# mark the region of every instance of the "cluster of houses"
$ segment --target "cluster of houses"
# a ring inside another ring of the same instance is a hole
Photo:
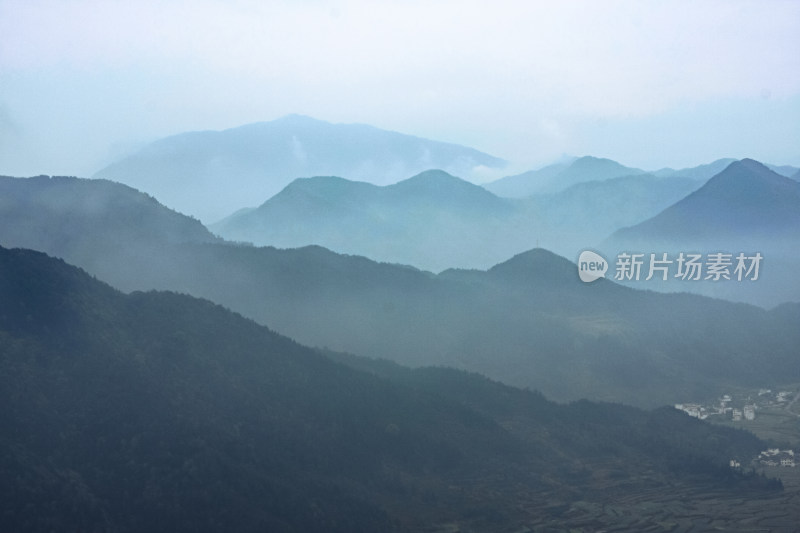
[[[753,461],[762,466],[779,467],[787,467],[794,468],[796,465],[794,451],[792,450],[781,450],[776,448],[772,448],[761,452],[759,456]],[[730,468],[741,469],[741,463],[734,459],[730,459]]]
[[[793,450],[780,450],[776,448],[772,448],[761,452],[757,459],[757,460],[761,465],[766,466],[795,467],[796,466],[794,453]]]
[[[718,404],[711,406],[706,406],[694,403],[685,403],[675,404],[676,409],[681,410],[694,417],[704,419],[714,415],[727,417],[734,421],[755,421],[757,409],[761,406],[779,406],[784,405],[790,401],[793,393],[789,391],[781,391],[775,394],[769,389],[759,389],[756,402],[748,397],[741,408],[731,406],[733,399],[728,393],[719,398]]]
[[[719,406],[711,406],[707,407],[700,404],[689,403],[675,404],[675,408],[683,411],[691,416],[701,419],[705,419],[712,415],[725,416],[734,421],[748,420],[750,421],[755,420],[757,405],[753,403],[744,405],[742,409],[731,407],[728,405],[731,400],[730,396],[726,395],[721,398]]]

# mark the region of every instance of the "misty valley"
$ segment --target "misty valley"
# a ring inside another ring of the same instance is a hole
[[[800,168],[751,159],[722,159],[692,168],[643,170],[596,156],[563,158],[554,164],[482,183],[468,177],[475,168],[502,174],[506,160],[469,148],[358,125],[335,124],[295,115],[227,130],[186,132],[145,145],[86,177],[0,176],[0,531],[111,531],[462,532],[739,531],[794,532],[800,525],[800,336]],[[625,258],[642,257],[641,276],[625,275]],[[690,255],[698,261],[695,278],[681,271]]]

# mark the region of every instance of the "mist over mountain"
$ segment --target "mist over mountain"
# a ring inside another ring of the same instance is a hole
[[[535,387],[554,399],[566,400],[584,397],[650,406],[674,402],[676,396],[691,396],[722,388],[729,383],[765,382],[788,379],[800,333],[773,327],[774,321],[789,310],[767,312],[761,309],[683,295],[677,296],[635,291],[607,283],[582,284],[577,278],[575,264],[542,251],[512,260],[506,270],[520,275],[503,274],[504,269],[485,271],[446,271],[437,276],[402,266],[375,263],[364,258],[338,255],[317,247],[288,250],[211,245],[180,245],[153,262],[128,258],[104,278],[127,288],[170,288],[211,299],[307,344],[382,357],[413,365],[443,364],[478,372],[513,385]],[[713,331],[714,344],[707,342]],[[758,360],[758,371],[750,368]]]
[[[611,239],[655,243],[668,243],[704,247],[724,245],[731,242],[746,242],[757,243],[763,240],[797,237],[800,227],[800,183],[778,174],[757,161],[745,159],[731,164],[696,191],[650,219],[635,226],[617,231]]]
[[[613,160],[588,156],[584,156],[567,163],[559,163],[536,170],[513,176],[509,176],[484,185],[486,189],[500,196],[515,198],[527,197],[533,194],[549,194],[556,193],[578,183],[608,179],[639,174],[644,174],[643,170],[627,167]]]
[[[299,115],[291,115],[273,121],[250,124],[222,131],[205,131],[184,133],[159,140],[97,172],[94,177],[123,182],[155,196],[166,205],[181,212],[196,216],[208,223],[217,221],[241,208],[253,206],[253,202],[271,197],[296,178],[323,175],[335,175],[354,180],[386,185],[431,168],[440,168],[457,175],[470,176],[477,167],[501,168],[505,161],[473,149],[384,130],[362,124],[334,124]]]
[[[486,189],[500,197],[511,198],[524,198],[532,195],[540,191],[544,186],[569,167],[574,159],[567,162],[559,162],[535,170],[531,170],[520,174],[504,177],[482,185]]]
[[[43,240],[18,229],[33,226],[45,232],[68,226],[69,212],[54,217],[51,211],[34,203],[15,223],[0,227],[0,244],[12,242],[19,246],[37,246],[86,268],[89,272],[123,290],[174,290],[210,299],[304,343],[387,358],[411,365],[443,364],[482,373],[511,384],[536,388],[555,399],[568,400],[584,397],[652,406],[719,389],[730,383],[761,383],[790,378],[790,360],[799,341],[797,330],[774,327],[791,308],[770,311],[685,295],[665,295],[632,290],[604,281],[588,285],[578,281],[576,265],[542,249],[524,253],[489,270],[448,270],[436,275],[406,266],[378,263],[362,257],[337,254],[319,247],[283,250],[187,240],[172,244],[161,239],[128,238],[130,229],[119,233],[120,246],[82,246],[115,227],[105,223],[108,213],[83,226],[81,239]],[[400,188],[423,185],[435,189],[440,182],[420,179]],[[439,174],[442,183],[452,184],[455,178]],[[14,184],[36,186],[37,181],[17,180]],[[468,183],[464,185],[468,199],[476,192]],[[376,186],[357,186],[371,194]],[[348,183],[322,180],[337,187]],[[489,194],[478,188],[476,199]],[[88,187],[101,182],[83,180]],[[749,367],[758,359],[758,371]],[[709,344],[709,335],[720,340]],[[123,185],[109,185],[127,191]]]
[[[335,177],[319,177],[298,179],[256,209],[237,213],[210,227],[216,233],[230,240],[280,247],[295,247],[317,244],[341,253],[362,255],[381,261],[413,265],[427,270],[440,271],[453,266],[470,267],[486,267],[535,244],[533,216],[523,206],[495,196],[484,189],[441,171],[431,170],[394,184],[382,187]]]
[[[664,168],[651,173],[657,176],[664,177],[677,176],[699,180],[704,182],[725,169],[728,166],[737,160],[733,158],[722,158],[714,161],[710,163],[701,165],[694,167],[685,168],[676,170],[671,168]]]
[[[104,180],[88,180],[71,177],[38,176],[30,178],[0,177],[0,243],[7,247],[23,247],[45,251],[56,256],[65,258],[92,271],[103,271],[114,267],[104,266],[107,261],[116,262],[114,258],[180,242],[217,242],[221,240],[211,234],[199,221],[167,209],[153,198],[122,184]]]
[[[701,186],[701,182],[691,178],[673,177],[657,177],[650,174],[641,174],[603,180],[579,183],[555,194],[537,194],[526,200],[529,208],[538,215],[536,231],[537,240],[545,247],[569,258],[577,257],[579,252],[600,242],[610,234],[620,228],[630,226],[643,221],[681,199]]]
[[[650,285],[661,290],[687,290],[729,299],[749,301],[768,306],[775,305],[781,298],[785,301],[800,301],[800,285],[795,274],[800,266],[800,183],[777,173],[757,161],[746,159],[731,164],[696,191],[649,219],[634,226],[618,230],[599,246],[611,257],[622,251],[645,253],[647,259],[649,253],[679,252],[722,253],[730,254],[731,272],[736,265],[736,258],[741,252],[749,257],[759,254],[764,258],[757,282],[701,281],[689,284],[676,282],[662,283],[657,279]]]
[[[455,267],[484,269],[539,244],[568,257],[600,241],[617,229],[645,220],[700,186],[697,181],[687,178],[657,178],[649,174],[578,183],[556,194],[537,194],[525,199],[499,198],[486,190],[440,171],[428,171],[390,186],[381,187],[334,177],[319,177],[297,180],[256,209],[243,210],[209,227],[226,239],[280,247],[320,245],[340,253],[363,255],[379,261],[406,264],[436,272]]]
[[[649,413],[620,406],[584,402],[559,407],[536,393],[506,387],[481,377],[446,369],[409,370],[338,355],[352,369],[209,302],[171,293],[120,293],[63,262],[31,251],[0,249],[0,398],[4,407],[0,420],[0,508],[5,526],[13,530],[199,531],[224,529],[240,531],[414,531],[451,522],[472,529],[516,528],[557,520],[562,524],[581,523],[590,513],[579,502],[606,502],[659,486],[664,496],[715,493],[714,517],[727,522],[742,495],[767,505],[779,495],[780,483],[735,473],[726,464],[730,458],[746,461],[767,445],[747,433],[704,424],[670,408]],[[659,520],[644,514],[643,525]]]
[[[766,166],[775,172],[786,177],[792,177],[800,172],[800,168],[794,166],[788,165],[779,165],[767,164]]]

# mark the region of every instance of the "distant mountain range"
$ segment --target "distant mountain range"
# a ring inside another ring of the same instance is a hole
[[[578,158],[574,158],[520,174],[505,177],[483,185],[488,190],[501,197],[512,198],[523,198],[535,195],[546,195],[556,193],[578,183],[609,180],[615,178],[647,174],[662,178],[679,178],[697,180],[697,188],[736,160],[731,158],[720,159],[711,163],[682,169],[664,168],[654,171],[645,171],[635,168],[627,167],[613,160],[588,156]],[[773,171],[787,177],[792,177],[799,173],[800,169],[789,165],[766,165]]]
[[[97,172],[94,177],[110,179],[130,185],[155,196],[169,207],[198,217],[207,223],[215,222],[237,210],[273,196],[296,178],[335,174],[349,179],[386,185],[431,168],[439,168],[461,176],[469,176],[476,167],[501,168],[506,164],[503,160],[464,146],[433,141],[358,124],[334,124],[298,115],[291,115],[271,122],[256,123],[222,131],[205,131],[184,133],[159,140]]]
[[[703,248],[725,246],[731,243],[745,243],[749,246],[756,246],[767,241],[800,236],[800,183],[777,173],[757,161],[745,159],[730,164],[696,191],[649,219],[629,228],[620,229],[611,238],[617,241],[678,245]]]
[[[676,170],[671,168],[664,168],[651,173],[659,177],[668,177],[677,176],[699,180],[704,182],[725,169],[727,166],[736,161],[736,159],[730,158],[722,158],[714,161],[710,163],[701,165],[694,167],[685,168]]]
[[[687,295],[667,295],[631,290],[606,281],[581,284],[574,264],[543,250],[525,252],[488,270],[448,270],[436,275],[405,266],[377,263],[366,258],[336,254],[319,247],[284,250],[217,243],[189,233],[183,242],[170,243],[159,237],[148,242],[147,233],[131,236],[131,227],[120,233],[120,246],[85,246],[95,233],[112,242],[114,210],[80,214],[86,221],[81,238],[42,239],[19,228],[40,227],[42,233],[68,228],[72,212],[55,213],[43,199],[25,210],[26,216],[0,228],[0,243],[36,247],[59,255],[124,290],[168,289],[208,298],[309,345],[387,358],[411,365],[442,364],[476,371],[514,385],[533,387],[560,401],[585,397],[651,406],[711,393],[729,385],[791,379],[797,367],[792,362],[800,339],[791,319],[794,307],[786,306],[770,311]],[[180,234],[174,227],[197,222],[177,215],[163,220],[163,234]],[[63,182],[78,187],[108,187],[107,182],[78,180]],[[130,203],[139,200],[123,186],[112,184]],[[37,179],[17,181],[19,186],[41,187]],[[480,198],[472,188],[466,188],[465,198]],[[453,179],[440,175],[445,184]]]
[[[800,168],[789,165],[779,165],[767,164],[766,166],[775,172],[779,174],[787,177],[791,177],[796,179],[800,174]]]
[[[518,198],[528,197],[534,194],[549,194],[556,193],[576,184],[591,181],[599,181],[619,177],[636,175],[646,173],[639,169],[627,167],[609,159],[585,156],[566,163],[560,163],[548,166],[541,169],[503,178],[482,186],[501,197]]]
[[[691,178],[673,177],[657,177],[650,174],[629,176],[579,183],[555,194],[537,194],[524,201],[537,216],[536,234],[543,246],[570,258],[576,257],[580,251],[600,242],[619,228],[630,226],[646,219],[678,201],[701,186],[701,182]]]
[[[216,233],[230,240],[280,247],[319,245],[343,253],[362,255],[381,261],[411,265],[436,272],[452,267],[484,269],[539,244],[569,257],[576,255],[578,251],[600,241],[617,229],[646,219],[700,186],[697,181],[686,178],[657,178],[648,174],[578,183],[558,193],[514,200],[498,197],[482,188],[440,171],[429,171],[385,188],[334,177],[298,179],[256,209],[243,210],[209,227]]]
[[[620,229],[598,246],[611,258],[622,251],[644,253],[645,259],[652,253],[672,252],[673,261],[681,251],[705,254],[718,253],[730,254],[731,272],[736,266],[736,258],[740,253],[752,258],[757,253],[764,257],[757,282],[679,282],[673,279],[665,283],[657,278],[646,285],[639,283],[637,287],[664,290],[687,290],[722,298],[748,301],[768,306],[773,305],[780,299],[787,301],[800,301],[800,283],[796,274],[800,265],[800,183],[777,173],[759,162],[746,159],[734,162],[696,191],[668,207],[653,217],[633,226]]]
[[[486,266],[535,245],[534,220],[523,206],[495,196],[484,189],[441,171],[427,171],[409,179],[383,187],[331,177],[300,178],[257,208],[237,213],[209,227],[216,233],[230,240],[282,247],[296,247],[316,244],[344,253],[362,255],[382,261],[407,264],[439,272],[452,266],[477,267]]]
[[[728,460],[746,462],[767,446],[751,434],[702,423],[668,407],[650,413],[622,406],[585,402],[557,406],[536,393],[510,388],[478,376],[441,368],[412,370],[340,354],[331,354],[348,367],[209,302],[173,293],[119,293],[74,267],[33,251],[0,249],[0,495],[3,528],[14,531],[278,531],[282,532],[441,531],[455,524],[464,530],[519,530],[524,527],[577,526],[587,523],[614,525],[602,508],[647,490],[650,497],[679,502],[713,497],[713,508],[702,511],[717,525],[736,524],[744,495],[753,510],[779,505],[781,483],[730,470]],[[637,511],[637,524],[656,528],[664,514]],[[672,513],[698,514],[698,508],[689,504]],[[790,522],[798,513],[783,511]]]

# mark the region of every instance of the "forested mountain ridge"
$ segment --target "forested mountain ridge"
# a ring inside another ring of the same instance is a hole
[[[627,407],[583,402],[568,406],[553,405],[538,394],[510,388],[480,377],[446,369],[395,370],[381,375],[362,365],[367,372],[351,369],[214,304],[173,293],[119,293],[77,269],[36,251],[0,249],[0,447],[0,488],[3,523],[12,530],[195,531],[230,529],[241,531],[411,531],[449,521],[479,532],[557,518],[564,510],[553,501],[604,500],[611,492],[621,495],[657,483],[664,491],[714,488],[733,505],[736,497],[767,498],[780,485],[737,474],[726,466],[728,458],[748,459],[765,445],[751,435],[703,424],[673,410],[648,413]]]
[[[441,364],[474,371],[514,385],[533,387],[560,401],[589,398],[651,407],[717,393],[732,385],[770,386],[777,381],[800,379],[794,360],[800,337],[797,327],[788,327],[791,305],[771,311],[683,294],[665,295],[621,287],[605,280],[586,285],[578,279],[576,265],[541,248],[518,255],[488,270],[447,270],[438,275],[405,266],[375,262],[363,257],[340,255],[316,246],[285,250],[208,242],[168,242],[160,235],[151,238],[136,225],[115,230],[108,213],[65,212],[57,215],[42,201],[19,213],[14,223],[0,227],[0,244],[34,247],[58,255],[123,290],[172,290],[210,299],[308,345],[382,357],[411,365]],[[42,233],[63,236],[49,241],[25,233],[25,227],[42,227]],[[84,221],[81,232],[74,234],[69,221],[76,217]]]

